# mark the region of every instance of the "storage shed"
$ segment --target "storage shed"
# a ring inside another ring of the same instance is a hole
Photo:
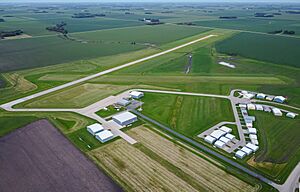
[[[130,112],[125,112],[118,114],[112,117],[113,120],[117,123],[122,126],[125,126],[132,123],[137,121],[137,116],[133,114]]]
[[[272,111],[275,116],[282,116],[283,114],[280,109],[276,108],[272,108]]]
[[[123,99],[121,99],[117,101],[117,104],[125,107],[126,106],[130,104],[131,102],[129,100]]]
[[[226,126],[223,126],[219,129],[227,133],[231,133],[232,131],[232,129]]]
[[[247,109],[250,110],[255,110],[256,109],[255,105],[250,103],[251,104],[247,104]]]
[[[213,131],[210,135],[210,136],[215,138],[218,139],[226,134],[227,133],[221,130],[217,130]]]
[[[281,96],[277,96],[275,97],[274,97],[273,101],[276,102],[280,103],[284,103],[286,99],[285,97]]]
[[[219,140],[215,142],[214,145],[219,148],[223,148],[225,145],[225,143],[221,141],[219,141]]]
[[[100,132],[104,130],[103,126],[101,124],[97,123],[87,126],[87,130],[90,134],[95,135],[95,134]]]
[[[217,140],[216,138],[212,137],[209,135],[205,137],[204,140],[209,143],[212,144]]]
[[[232,140],[236,137],[235,136],[229,133],[225,135],[225,137],[231,140]]]
[[[258,93],[256,96],[256,98],[261,99],[265,99],[266,95],[262,93]]]
[[[238,150],[235,154],[235,156],[241,159],[243,159],[246,155],[246,153],[240,150]]]
[[[253,151],[247,147],[245,146],[240,150],[246,153],[248,155],[250,155]]]
[[[247,143],[249,144],[246,144],[246,147],[250,149],[254,152],[256,152],[259,148],[259,147],[251,143]]]
[[[132,91],[131,93],[130,91],[130,96],[134,99],[139,99],[143,97],[144,95],[144,93],[142,92],[136,91]]]
[[[256,128],[248,128],[248,133],[251,134],[257,134],[257,132]]]
[[[231,140],[229,138],[223,136],[218,140],[223,142],[227,145]]]
[[[96,134],[96,139],[103,143],[113,138],[113,136],[112,132],[108,130],[105,130],[101,132]]]
[[[295,118],[296,116],[296,114],[291,112],[289,112],[285,115],[290,118]]]

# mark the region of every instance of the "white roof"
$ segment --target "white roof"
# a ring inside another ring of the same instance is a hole
[[[246,108],[247,106],[247,104],[241,104],[243,103],[239,104],[239,107],[242,108]]]
[[[263,106],[262,105],[256,104],[256,110],[263,111]]]
[[[254,151],[255,153],[259,148],[259,147],[251,143],[248,143],[247,145],[246,143],[246,147]]]
[[[252,144],[256,145],[260,144],[257,142],[259,141],[255,139],[251,139]]]
[[[113,135],[111,131],[105,130],[101,132],[96,134],[95,137],[96,135],[96,139],[97,138],[103,141],[103,140],[113,137]]]
[[[225,143],[219,140],[217,140],[214,144],[215,146],[219,148],[223,148],[225,144]]]
[[[218,139],[226,134],[227,133],[221,130],[217,130],[213,131],[210,135],[211,136],[217,139]]]
[[[272,108],[272,111],[274,114],[275,115],[281,116],[282,114],[281,110],[277,108]]]
[[[282,101],[285,101],[287,99],[285,97],[281,96],[275,96],[274,99],[278,99]]]
[[[245,94],[244,93],[243,98],[250,99],[251,99],[256,95],[249,93]]]
[[[246,126],[248,129],[253,127],[253,126],[252,122],[246,122]]]
[[[250,134],[256,134],[257,132],[256,128],[248,128],[249,135]]]
[[[247,104],[248,111],[250,109],[255,110],[255,105],[250,103],[251,104]]]
[[[115,119],[121,122],[124,122],[132,119],[138,117],[130,112],[126,112],[128,111],[121,113],[114,116],[112,117]]]
[[[217,138],[212,137],[208,135],[209,136],[206,136],[204,140],[207,142],[212,144],[216,139]]]
[[[257,139],[257,135],[253,134],[250,134],[249,137],[251,140],[254,139],[258,140]]]
[[[230,139],[231,140],[235,138],[235,136],[229,133],[228,132],[225,136],[225,137]]]
[[[104,130],[103,126],[101,124],[97,123],[93,124],[86,127],[94,133]]]
[[[235,153],[235,157],[236,156],[240,158],[243,158],[246,154],[246,153],[240,150],[239,150]]]
[[[139,97],[144,95],[143,92],[135,91],[133,91],[131,92],[130,93],[131,96]]]
[[[266,96],[266,95],[262,93],[258,93],[257,96],[259,98],[265,98]]]
[[[241,93],[244,94],[248,94],[248,91],[242,90]]]
[[[229,141],[230,143],[230,139],[226,138],[227,137],[222,136],[219,140],[225,143],[226,145]]]
[[[286,115],[287,117],[294,118],[296,117],[296,114],[291,112],[288,112]]]
[[[219,129],[221,130],[227,133],[233,132],[232,131],[232,129],[228,127],[224,126],[223,126]]]
[[[248,155],[252,153],[252,150],[247,147],[242,147],[244,148],[240,149]]]

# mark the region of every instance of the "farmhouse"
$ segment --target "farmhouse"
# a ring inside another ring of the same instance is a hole
[[[283,115],[280,109],[276,108],[272,108],[272,111],[275,116],[282,116]]]
[[[251,144],[253,143],[250,143],[246,144],[246,147],[250,149],[254,152],[255,152],[260,148],[258,146]]]
[[[231,140],[232,140],[236,137],[235,136],[229,133],[225,135],[225,137]]]
[[[254,104],[247,104],[247,109],[250,110],[255,110],[256,108]]]
[[[210,136],[215,138],[218,139],[226,134],[227,133],[221,130],[217,130],[213,131],[210,135]]]
[[[223,136],[224,137],[222,137],[218,140],[221,141],[225,143],[227,145],[231,140]]]
[[[101,132],[96,134],[96,139],[97,139],[101,142],[103,143],[113,138],[113,135],[111,131],[105,130]]]
[[[240,150],[238,150],[235,154],[235,156],[241,159],[245,157],[246,155],[246,153]]]
[[[144,95],[144,93],[143,92],[133,91],[131,93],[130,91],[130,96],[134,99],[139,99],[143,97]]]
[[[215,142],[214,145],[219,148],[223,148],[225,145],[225,143],[219,140]]]
[[[266,95],[262,93],[258,93],[256,96],[256,98],[261,99],[265,99]]]
[[[281,103],[285,103],[283,102],[287,99],[285,97],[281,96],[278,96],[274,97],[273,101],[276,102]]]
[[[125,107],[126,106],[130,104],[130,101],[125,99],[120,99],[118,102],[117,100],[117,104]]]
[[[97,123],[87,126],[87,131],[93,135],[95,135],[95,134],[100,132],[104,130],[103,126],[101,125],[102,124]]]
[[[295,118],[297,116],[295,115],[297,114],[290,112],[285,115],[290,118]]]
[[[208,135],[209,136],[206,136],[204,140],[209,143],[212,144],[216,141],[216,138],[212,137]]]
[[[113,120],[117,123],[122,126],[125,126],[137,121],[137,116],[129,112],[124,112],[120,114],[118,114],[112,117]]]
[[[241,150],[242,151],[246,153],[248,155],[250,155],[253,151],[247,147],[244,146]]]
[[[232,131],[232,129],[228,127],[224,126],[223,126],[219,129],[227,133],[231,133]]]

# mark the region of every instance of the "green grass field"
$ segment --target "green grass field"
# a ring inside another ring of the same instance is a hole
[[[252,112],[252,114],[256,116],[256,121],[255,126],[257,127],[260,137],[260,148],[259,152],[255,156],[255,163],[251,163],[258,169],[265,173],[274,178],[279,178],[282,182],[282,178],[287,177],[290,170],[299,162],[300,156],[300,141],[298,135],[300,134],[299,125],[300,121],[299,118],[292,119],[285,117],[276,117],[272,114],[270,114],[263,112]]]
[[[236,35],[217,44],[216,47],[219,52],[229,54],[236,54],[240,56],[255,59],[283,65],[291,66],[296,67],[300,67],[299,61],[300,57],[299,53],[300,49],[299,45],[300,39],[296,38],[292,38],[279,36],[274,36],[258,34],[245,33],[241,33]]]
[[[179,96],[166,94],[146,93],[143,99],[144,104],[143,107],[143,114],[144,114],[156,120],[189,137],[193,137],[207,129],[222,121],[234,121],[231,106],[229,101],[224,99],[211,98],[207,97]]]
[[[210,27],[241,30],[249,31],[262,32],[267,33],[280,30],[291,30],[295,31],[297,36],[299,36],[300,34],[300,27],[298,24],[299,20],[294,20],[278,19],[276,18],[272,19],[250,18],[240,18],[242,19],[226,20],[217,19],[219,20],[198,21],[194,22],[196,25]]]

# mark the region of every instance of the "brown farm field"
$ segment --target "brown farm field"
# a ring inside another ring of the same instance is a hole
[[[129,130],[127,133],[139,142],[134,145],[128,145],[124,140],[119,140],[89,152],[89,155],[115,179],[124,186],[127,191],[142,191],[147,188],[150,191],[257,191],[259,187],[251,185],[227,173],[217,166],[193,153],[185,148],[165,138],[143,126]]]
[[[14,192],[16,191],[29,192],[33,191],[46,192],[65,191],[80,192],[84,191],[95,192],[101,191],[106,192],[122,191],[122,189],[117,185],[106,175],[102,172],[84,155],[77,149],[53,126],[47,120],[39,120],[15,131],[1,138],[0,139],[0,191],[9,191]]]

